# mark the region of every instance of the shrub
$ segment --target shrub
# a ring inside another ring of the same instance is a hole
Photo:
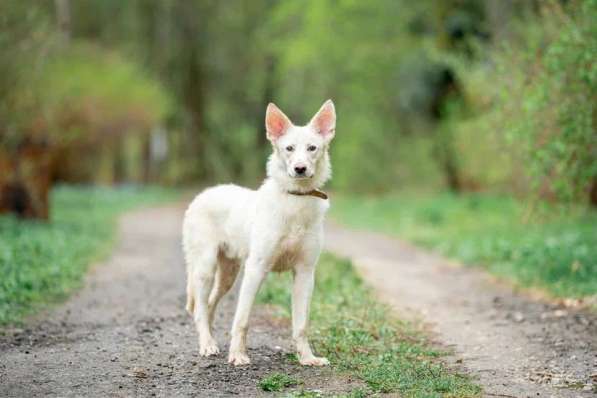
[[[457,141],[466,171],[487,185],[497,185],[525,193],[532,192],[544,198],[566,202],[586,201],[588,190],[597,177],[597,163],[595,159],[595,103],[597,84],[597,65],[594,61],[597,45],[597,0],[571,2],[565,7],[554,1],[543,4],[539,15],[532,20],[520,21],[513,28],[512,36],[491,57],[491,63],[478,64],[471,68],[461,63],[459,67],[471,103],[475,106],[473,118],[461,118],[457,124]]]

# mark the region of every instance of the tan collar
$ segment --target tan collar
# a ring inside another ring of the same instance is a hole
[[[313,190],[305,192],[293,191],[288,191],[288,193],[292,195],[303,196],[311,196],[326,200],[328,199],[328,195],[324,192],[319,190],[313,189]]]

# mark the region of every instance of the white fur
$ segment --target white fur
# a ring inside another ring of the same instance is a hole
[[[335,112],[333,103],[328,100],[307,126],[294,126],[274,104],[269,105],[266,114],[266,127],[268,139],[272,142],[273,152],[267,163],[267,178],[257,191],[233,185],[222,185],[206,189],[193,200],[186,212],[183,224],[183,244],[187,266],[187,310],[194,318],[199,335],[200,355],[207,356],[220,352],[212,333],[213,316],[218,302],[234,283],[241,265],[245,267],[237,308],[232,327],[229,363],[239,365],[250,363],[246,348],[246,336],[249,317],[255,296],[268,271],[292,270],[294,275],[292,298],[292,333],[296,346],[300,363],[304,365],[327,365],[327,359],[314,356],[307,339],[307,329],[309,305],[313,288],[315,267],[322,247],[324,216],[329,206],[328,201],[312,196],[299,196],[288,193],[297,191],[304,192],[319,188],[330,178],[331,172],[328,149],[335,127]],[[296,171],[297,166],[306,170],[299,176]]]

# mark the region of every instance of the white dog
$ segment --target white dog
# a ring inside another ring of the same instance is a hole
[[[199,335],[199,351],[202,356],[217,354],[219,350],[211,329],[215,310],[219,301],[234,283],[241,264],[245,266],[244,273],[231,333],[231,342],[228,360],[232,365],[250,364],[246,348],[246,336],[250,312],[260,285],[269,271],[292,270],[294,275],[292,298],[292,334],[301,364],[321,366],[329,364],[328,359],[314,356],[307,338],[308,313],[314,282],[314,272],[322,246],[324,216],[329,206],[327,195],[318,190],[332,176],[328,148],[335,132],[336,115],[333,102],[329,99],[306,126],[295,126],[279,108],[270,102],[267,108],[265,121],[267,136],[274,149],[267,163],[267,178],[257,191],[233,185],[223,185],[209,188],[196,197],[186,211],[183,226],[183,243],[187,267],[187,310],[194,318]]]

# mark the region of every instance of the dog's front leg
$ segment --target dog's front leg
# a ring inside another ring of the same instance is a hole
[[[295,271],[292,300],[292,318],[293,336],[296,346],[300,364],[311,366],[321,366],[328,365],[329,361],[323,357],[316,357],[313,353],[309,344],[307,334],[307,329],[309,313],[309,309],[314,283],[314,275],[315,265],[310,266],[296,266]]]
[[[250,360],[246,351],[246,337],[249,318],[256,294],[267,272],[267,263],[263,258],[259,259],[254,256],[249,256],[245,266],[243,279],[238,299],[238,304],[233,323],[231,334],[231,341],[228,362],[234,365],[242,365],[249,364]]]

